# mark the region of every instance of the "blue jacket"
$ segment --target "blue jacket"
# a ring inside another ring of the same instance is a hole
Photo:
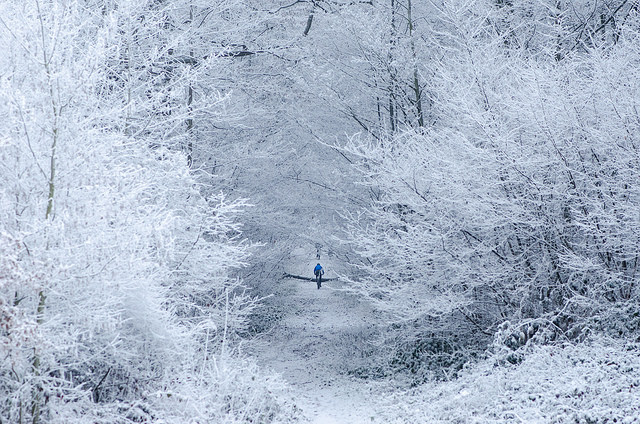
[[[324,272],[321,265],[319,264],[317,264],[314,269],[314,274],[316,275],[321,272],[324,273]]]

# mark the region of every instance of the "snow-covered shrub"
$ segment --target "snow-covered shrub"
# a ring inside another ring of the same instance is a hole
[[[640,366],[639,346],[635,343],[624,344],[614,339],[599,339],[577,344],[532,347],[519,365],[498,365],[495,358],[490,358],[464,370],[458,380],[429,384],[412,392],[395,395],[389,402],[387,411],[389,422],[470,423],[509,423],[516,422],[539,423],[640,423],[640,378],[637,371]]]
[[[640,294],[637,268],[640,260],[640,174],[637,105],[640,94],[640,59],[636,16],[632,13],[616,44],[570,54],[561,61],[536,59],[504,49],[503,41],[479,23],[474,11],[460,11],[442,18],[455,19],[439,36],[443,59],[430,87],[436,99],[438,122],[432,128],[405,131],[387,140],[354,137],[344,150],[357,162],[365,185],[379,195],[374,204],[359,215],[350,214],[345,239],[361,256],[354,263],[353,289],[370,299],[387,319],[398,323],[398,337],[406,337],[408,344],[397,343],[401,356],[411,355],[441,324],[454,319],[460,324],[450,333],[473,343],[489,343],[504,321],[512,323],[503,340],[513,350],[524,344],[582,340],[595,331],[638,338],[636,308]],[[415,322],[426,337],[416,340]]]
[[[238,334],[245,330],[254,301],[243,293],[242,282],[230,276],[233,269],[241,266],[249,253],[236,220],[244,201],[227,202],[223,195],[203,197],[198,173],[189,169],[187,156],[177,151],[171,136],[184,120],[153,112],[157,99],[185,88],[178,79],[163,91],[162,78],[155,78],[154,66],[166,45],[153,45],[154,40],[171,38],[161,32],[166,14],[153,2],[96,3],[37,1],[0,3],[0,41],[5,53],[0,60],[0,223],[0,420],[4,422],[115,423],[148,422],[210,422],[291,421],[295,411],[286,397],[282,383],[260,372],[237,352]]]

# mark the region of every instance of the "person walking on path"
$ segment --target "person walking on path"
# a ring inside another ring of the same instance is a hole
[[[316,278],[317,286],[318,290],[319,289],[321,288],[322,276],[324,273],[324,271],[320,263],[317,263],[317,264],[314,269],[314,274]]]

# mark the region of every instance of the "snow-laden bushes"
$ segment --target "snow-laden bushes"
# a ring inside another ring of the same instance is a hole
[[[238,337],[245,329],[254,301],[244,294],[241,282],[230,275],[248,257],[248,246],[242,241],[237,216],[245,205],[242,201],[228,202],[222,195],[203,197],[198,173],[189,169],[187,157],[169,147],[183,118],[154,113],[153,103],[181,85],[181,80],[173,81],[167,92],[151,68],[161,53],[152,45],[165,16],[156,4],[121,2],[87,6],[78,2],[0,2],[0,39],[5,53],[0,60],[0,150],[0,411],[0,422],[116,423],[149,422],[181,423],[190,422],[293,422],[295,413],[282,382],[260,372],[237,352]]]
[[[432,128],[403,132],[388,140],[354,138],[345,149],[359,164],[364,182],[378,197],[373,205],[358,215],[352,214],[345,239],[359,254],[352,288],[370,299],[395,325],[398,349],[413,352],[430,339],[449,332],[447,346],[455,345],[453,335],[471,346],[490,341],[502,323],[510,321],[512,332],[505,340],[514,350],[524,343],[558,343],[583,339],[593,332],[617,333],[635,340],[640,334],[635,307],[640,297],[638,267],[640,260],[640,123],[636,106],[640,98],[640,51],[638,47],[637,16],[630,16],[617,44],[568,55],[560,63],[508,52],[490,30],[474,25],[472,38],[462,23],[442,32],[443,60],[431,86],[439,121]],[[473,10],[454,17],[476,23]]]
[[[537,346],[529,348],[521,364],[515,365],[504,364],[500,354],[464,370],[458,380],[428,384],[413,392],[394,395],[387,408],[388,422],[471,423],[514,423],[518,422],[537,423],[640,423],[640,347],[636,344],[625,344],[613,339],[600,339],[578,344],[567,344],[555,346]]]
[[[230,267],[240,266],[247,249],[238,239],[238,228],[233,218],[242,203],[225,203],[223,198],[203,200],[181,154],[149,149],[114,135],[60,147],[56,156],[66,171],[56,179],[56,200],[52,220],[45,222],[43,209],[30,204],[19,204],[13,200],[30,192],[38,193],[38,180],[12,178],[30,169],[10,160],[27,154],[22,144],[14,141],[0,147],[0,157],[6,166],[2,175],[2,223],[0,304],[2,308],[2,367],[0,378],[2,418],[16,423],[38,413],[45,422],[133,422],[137,420],[173,423],[196,422],[245,422],[261,416],[261,422],[293,420],[293,409],[282,383],[259,373],[253,365],[238,357],[235,349],[238,333],[243,331],[254,302],[242,294],[240,282],[228,277]]]

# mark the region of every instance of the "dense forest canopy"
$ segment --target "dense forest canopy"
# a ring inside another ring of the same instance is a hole
[[[242,348],[244,342],[278,325],[284,301],[271,293],[297,248],[331,258],[345,294],[371,305],[370,330],[356,345],[364,360],[352,373],[363,381],[400,380],[413,387],[412,407],[380,406],[391,418],[408,422],[448,422],[474,415],[481,421],[504,422],[520,417],[539,422],[599,422],[640,417],[638,387],[640,211],[640,5],[637,1],[399,0],[159,0],[0,0],[0,332],[0,422],[121,423],[146,422],[292,422],[305,419],[282,380],[257,364]],[[553,391],[583,376],[592,376],[561,396]],[[470,387],[491,388],[508,388],[460,398]],[[560,379],[543,393],[531,394],[553,377]]]

